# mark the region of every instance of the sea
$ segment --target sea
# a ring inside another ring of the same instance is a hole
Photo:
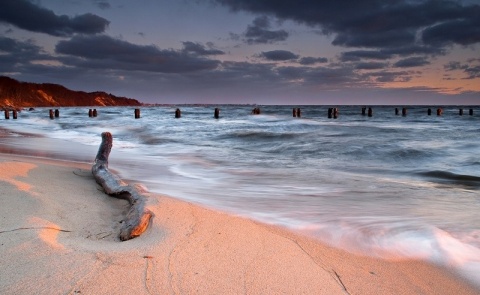
[[[50,119],[48,107],[22,111],[16,120],[0,118],[0,152],[89,163],[93,163],[101,140],[101,133],[107,131],[113,134],[113,146],[108,166],[126,180],[144,185],[148,190],[225,212],[284,227],[354,253],[389,259],[411,258],[424,260],[449,268],[480,286],[480,106],[444,106],[442,116],[437,116],[438,106],[370,106],[373,116],[362,115],[362,106],[189,105],[167,106],[140,107],[140,118],[135,119],[133,107],[97,107],[97,117],[88,117],[89,107],[59,108],[59,118]],[[338,108],[338,118],[328,118],[328,108]],[[301,117],[293,117],[293,108],[301,108]],[[214,108],[220,108],[220,118],[214,118]],[[181,118],[174,118],[177,107],[181,112]],[[260,108],[260,114],[252,114],[252,108]]]

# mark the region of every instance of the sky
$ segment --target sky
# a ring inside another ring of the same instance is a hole
[[[326,104],[331,105],[354,104],[366,105],[373,104],[405,105],[416,104],[480,104],[480,0],[269,0],[0,0],[0,75],[28,82],[61,84],[73,90],[100,91],[137,99],[145,103],[174,104],[194,103],[203,104]]]

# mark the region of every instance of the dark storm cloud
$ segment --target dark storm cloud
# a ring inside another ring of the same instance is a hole
[[[444,68],[447,71],[457,71],[455,70],[463,71],[467,76],[463,79],[471,79],[480,78],[480,64],[476,65],[468,64],[463,64],[459,62],[453,61],[445,65]],[[478,60],[472,59],[474,60],[469,60],[469,63],[474,63],[475,61],[480,62],[479,58]]]
[[[394,64],[394,67],[404,68],[411,67],[415,67],[422,66],[430,64],[430,63],[426,58],[422,57],[411,57],[409,58],[408,58],[400,60]]]
[[[470,67],[466,69],[465,70],[468,76],[467,79],[469,79],[480,78],[480,65],[478,65],[476,66]]]
[[[313,65],[319,63],[327,63],[328,61],[328,59],[323,57],[302,57],[299,61],[300,64],[305,65]]]
[[[271,26],[269,18],[265,16],[261,16],[256,18],[253,22],[253,24],[248,26],[246,31],[244,35],[245,37],[245,41],[249,44],[262,44],[273,43],[283,41],[287,39],[289,35],[287,31],[281,30],[270,30]]]
[[[443,55],[447,54],[446,49],[440,47],[427,45],[409,45],[411,46],[393,47],[395,48],[382,49],[379,51],[385,54],[394,55],[403,57],[411,55],[425,55],[432,56],[439,55]]]
[[[299,56],[289,51],[283,50],[274,50],[272,51],[262,52],[259,56],[268,60],[273,61],[284,61],[295,60],[299,58]]]
[[[424,30],[422,36],[423,43],[431,44],[437,46],[442,46],[454,43],[464,45],[471,45],[480,42],[480,6],[473,10],[476,11],[476,19],[462,19],[449,21],[432,26]]]
[[[400,57],[406,57],[412,55],[425,55],[430,56],[441,55],[446,54],[446,51],[442,48],[431,46],[417,46],[407,46],[384,49],[376,50],[357,50],[342,52],[339,57],[339,60],[345,62],[353,61],[358,61],[366,59],[375,60],[387,60],[397,56]]]
[[[320,28],[323,34],[334,34],[333,44],[348,47],[356,47],[384,49],[393,48],[397,46],[412,46],[422,40],[428,45],[471,44],[480,42],[479,35],[480,6],[476,4],[469,4],[451,0],[418,0],[414,1],[404,0],[371,0],[359,1],[355,0],[343,1],[317,0],[319,1],[301,0],[293,2],[288,0],[211,0],[231,8],[234,12],[241,10],[263,15],[269,15],[283,20],[288,19],[311,26]],[[415,37],[420,36],[420,40]]]
[[[362,70],[372,70],[383,69],[389,66],[389,64],[388,63],[378,62],[360,62],[355,64],[355,69]]]
[[[383,52],[382,51],[366,50],[358,50],[354,51],[342,52],[340,56],[340,60],[345,62],[350,61],[359,61],[363,59],[384,60],[390,59],[392,56],[392,54]]]
[[[71,39],[66,41],[61,41],[57,44],[55,49],[56,53],[62,54],[70,56],[61,60],[65,63],[82,67],[94,68],[117,69],[139,71],[146,71],[168,73],[181,73],[195,71],[215,69],[219,65],[219,61],[203,58],[197,54],[190,54],[190,52],[171,50],[162,50],[153,45],[146,46],[133,44],[128,42],[103,35],[96,35],[94,36],[75,36]]]
[[[446,71],[461,70],[468,68],[468,65],[466,64],[461,64],[461,63],[456,61],[452,61],[445,65],[444,68]]]
[[[187,42],[183,42],[184,49],[182,50],[186,53],[190,53],[203,56],[214,55],[222,55],[226,53],[222,51],[217,49],[213,49],[213,44],[210,44],[210,48],[207,49],[205,46],[199,43],[196,43],[188,41]]]
[[[42,53],[41,48],[30,41],[24,42],[9,38],[0,36],[0,71],[5,72],[13,72],[18,71],[19,67],[29,63],[34,60],[44,59],[51,59],[50,57]]]
[[[104,32],[109,23],[106,19],[90,13],[70,17],[65,15],[57,15],[52,11],[42,7],[38,6],[31,2],[26,0],[2,0],[0,10],[0,22],[8,23],[23,29],[35,32],[44,33],[55,36],[70,36],[76,33],[87,34],[94,34]]]
[[[396,32],[388,32],[390,31],[371,33],[367,32],[347,34],[340,34],[333,40],[332,44],[337,46],[354,47],[381,48],[392,48],[401,46],[405,44],[413,44],[415,40],[415,31],[400,30]]]

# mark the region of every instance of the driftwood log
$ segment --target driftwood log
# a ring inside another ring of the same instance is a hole
[[[97,183],[102,186],[106,194],[113,197],[128,200],[130,207],[120,231],[119,238],[123,241],[134,238],[142,234],[147,228],[153,215],[153,213],[145,207],[145,196],[138,192],[136,188],[125,183],[117,176],[111,173],[108,169],[108,159],[112,146],[112,135],[108,132],[102,132],[102,142],[100,146],[94,163],[92,167],[92,172]]]

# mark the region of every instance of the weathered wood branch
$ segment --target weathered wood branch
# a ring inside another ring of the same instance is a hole
[[[153,215],[153,213],[145,207],[145,196],[138,192],[136,188],[129,185],[124,182],[117,176],[108,170],[108,158],[112,147],[113,141],[111,133],[107,132],[102,132],[102,142],[100,146],[94,163],[92,167],[92,172],[97,183],[99,183],[103,188],[106,194],[113,197],[127,200],[130,204],[130,208],[123,223],[119,236],[122,241],[128,240],[136,237],[142,234],[147,228]]]

